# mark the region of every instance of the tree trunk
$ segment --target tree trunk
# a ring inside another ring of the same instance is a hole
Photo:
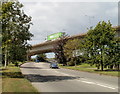
[[[101,54],[101,59],[102,59],[100,63],[101,63],[101,70],[102,72],[104,67],[103,64],[103,59]]]
[[[117,65],[117,69],[119,72],[120,66],[120,64]]]
[[[76,56],[74,59],[73,57],[73,62],[75,62],[74,65],[75,63],[75,68],[77,64],[76,63],[76,58],[77,60]]]
[[[110,69],[113,69],[113,65],[110,65]]]
[[[67,66],[69,66],[68,62],[67,61]]]
[[[100,65],[97,65],[97,69],[99,70],[100,69]]]
[[[75,68],[77,64],[76,65],[76,60],[75,63]]]
[[[101,63],[101,70],[103,71],[104,68],[103,63],[102,61]]]
[[[103,72],[104,66],[104,46],[103,44],[101,51],[101,69]]]
[[[6,69],[7,63],[7,49],[5,47],[5,62],[4,66]]]

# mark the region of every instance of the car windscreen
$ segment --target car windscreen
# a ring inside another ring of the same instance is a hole
[[[52,64],[53,66],[57,66],[57,64]]]

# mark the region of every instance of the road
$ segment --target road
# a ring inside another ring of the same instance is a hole
[[[67,69],[59,68],[61,69],[50,69],[49,67],[49,63],[45,63],[41,62],[39,63],[29,62],[27,63],[26,63],[21,66],[21,70],[25,77],[31,81],[32,85],[38,89],[38,91],[43,92],[118,92],[118,78],[116,77],[101,75],[93,73],[83,72]]]

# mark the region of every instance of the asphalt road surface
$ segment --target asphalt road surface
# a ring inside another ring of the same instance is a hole
[[[59,68],[61,69],[53,69],[49,68],[49,63],[39,62],[41,63],[29,62],[27,63],[26,63],[21,66],[21,70],[23,74],[24,74],[27,79],[31,81],[32,85],[38,89],[38,91],[43,92],[118,92],[118,78],[116,77],[102,75],[91,73],[83,72],[67,69]]]

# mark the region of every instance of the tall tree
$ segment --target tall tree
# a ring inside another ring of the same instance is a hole
[[[68,40],[64,46],[64,53],[67,59],[67,65],[75,65],[79,63],[80,63],[81,56],[80,58],[81,54],[82,56],[82,52],[81,47],[82,49],[81,44],[81,39],[70,39],[72,40]]]
[[[64,46],[66,43],[68,35],[64,33],[59,39],[55,46],[54,47],[55,59],[56,59],[58,63],[65,64],[66,66],[66,58],[64,52]]]
[[[115,35],[115,31],[112,27],[112,25],[109,20],[108,23],[107,23],[103,21],[101,22],[99,22],[93,30],[93,28],[89,28],[91,29],[89,30],[85,39],[85,43],[84,48],[85,46],[89,59],[90,62],[91,60],[91,63],[98,65],[96,66],[101,66],[101,70],[103,70],[105,65],[107,61],[106,62],[108,55],[108,51],[107,51],[109,48],[111,44],[112,46],[112,42],[114,39]]]
[[[18,60],[24,60],[24,58],[23,58],[26,54],[27,48],[29,47],[29,43],[28,45],[27,41],[30,40],[33,35],[29,32],[30,27],[31,23],[31,17],[27,16],[23,11],[21,8],[24,6],[20,3],[16,1],[17,2],[2,2],[2,6],[1,4],[0,8],[2,15],[0,17],[0,22],[2,25],[2,44],[3,54],[5,58],[2,59],[5,61],[5,67],[7,63],[12,61],[12,62],[16,62]]]
[[[110,68],[113,69],[113,66],[114,68],[115,66],[118,71],[120,67],[120,53],[119,55],[120,51],[120,37],[115,37],[115,38],[112,44],[109,48],[108,55],[109,53],[108,57],[109,63],[108,63]]]
[[[46,61],[46,54],[42,53],[44,54],[38,54],[36,57],[36,59],[42,62]]]

